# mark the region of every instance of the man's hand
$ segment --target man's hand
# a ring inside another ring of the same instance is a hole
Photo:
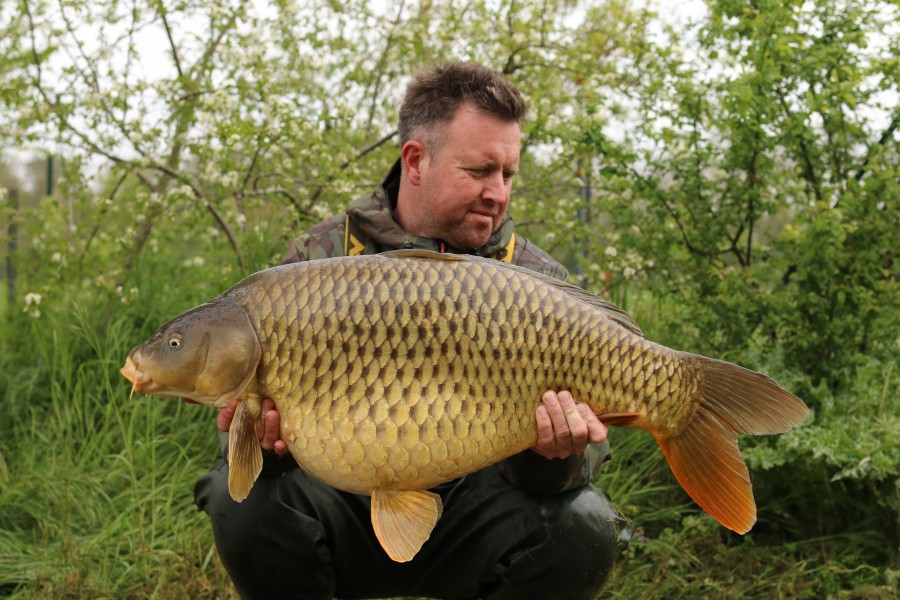
[[[538,435],[538,443],[531,449],[536,453],[547,458],[566,458],[572,454],[583,454],[589,444],[603,443],[607,436],[607,428],[586,404],[576,402],[570,392],[563,390],[558,393],[548,389],[542,396],[541,403],[536,412]]]
[[[273,451],[280,456],[284,455],[288,450],[286,443],[280,436],[280,417],[271,399],[266,398],[262,400],[260,422],[257,426],[257,433],[262,449]],[[233,401],[220,410],[217,420],[217,428],[224,432],[229,431],[236,409],[236,401]]]

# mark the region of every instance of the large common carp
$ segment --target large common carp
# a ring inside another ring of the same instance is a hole
[[[632,318],[616,307],[574,286],[490,259],[402,250],[376,255],[320,260],[281,266],[255,273],[220,296],[165,323],[146,343],[132,350],[122,371],[138,393],[189,398],[218,408],[239,400],[229,437],[229,491],[235,500],[245,499],[261,469],[262,456],[255,428],[262,398],[272,398],[281,416],[281,436],[302,468],[335,488],[372,496],[372,524],[380,542],[394,561],[409,561],[428,538],[441,513],[441,499],[427,488],[471,473],[537,444],[535,409],[545,389],[567,389],[596,412],[604,423],[648,430],[659,443],[676,478],[693,499],[724,526],[744,534],[757,518],[748,472],[737,445],[736,434],[782,433],[806,418],[807,406],[767,377],[732,364],[671,349],[646,340]]]

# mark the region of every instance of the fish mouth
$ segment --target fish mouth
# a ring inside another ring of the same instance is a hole
[[[135,392],[142,394],[150,393],[157,386],[145,371],[133,360],[132,355],[129,355],[124,366],[120,369],[120,373],[132,384],[132,388],[129,399],[133,398]]]

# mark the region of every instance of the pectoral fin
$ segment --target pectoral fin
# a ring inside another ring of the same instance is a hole
[[[377,538],[391,559],[398,562],[408,562],[413,558],[430,536],[433,529],[442,513],[442,501],[438,495],[428,491],[395,491],[375,490],[372,494],[371,511],[372,523]]]
[[[611,412],[598,415],[598,419],[606,426],[628,426],[629,423],[645,415],[644,413],[638,412]]]
[[[229,432],[228,454],[229,470],[228,484],[231,497],[238,502],[244,501],[262,469],[262,453],[256,431],[256,426],[259,410],[253,410],[250,400],[241,400],[238,404]]]

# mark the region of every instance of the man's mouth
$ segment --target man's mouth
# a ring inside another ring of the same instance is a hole
[[[474,210],[469,213],[473,215],[479,220],[483,220],[490,221],[492,224],[497,215],[487,211],[480,211]]]

